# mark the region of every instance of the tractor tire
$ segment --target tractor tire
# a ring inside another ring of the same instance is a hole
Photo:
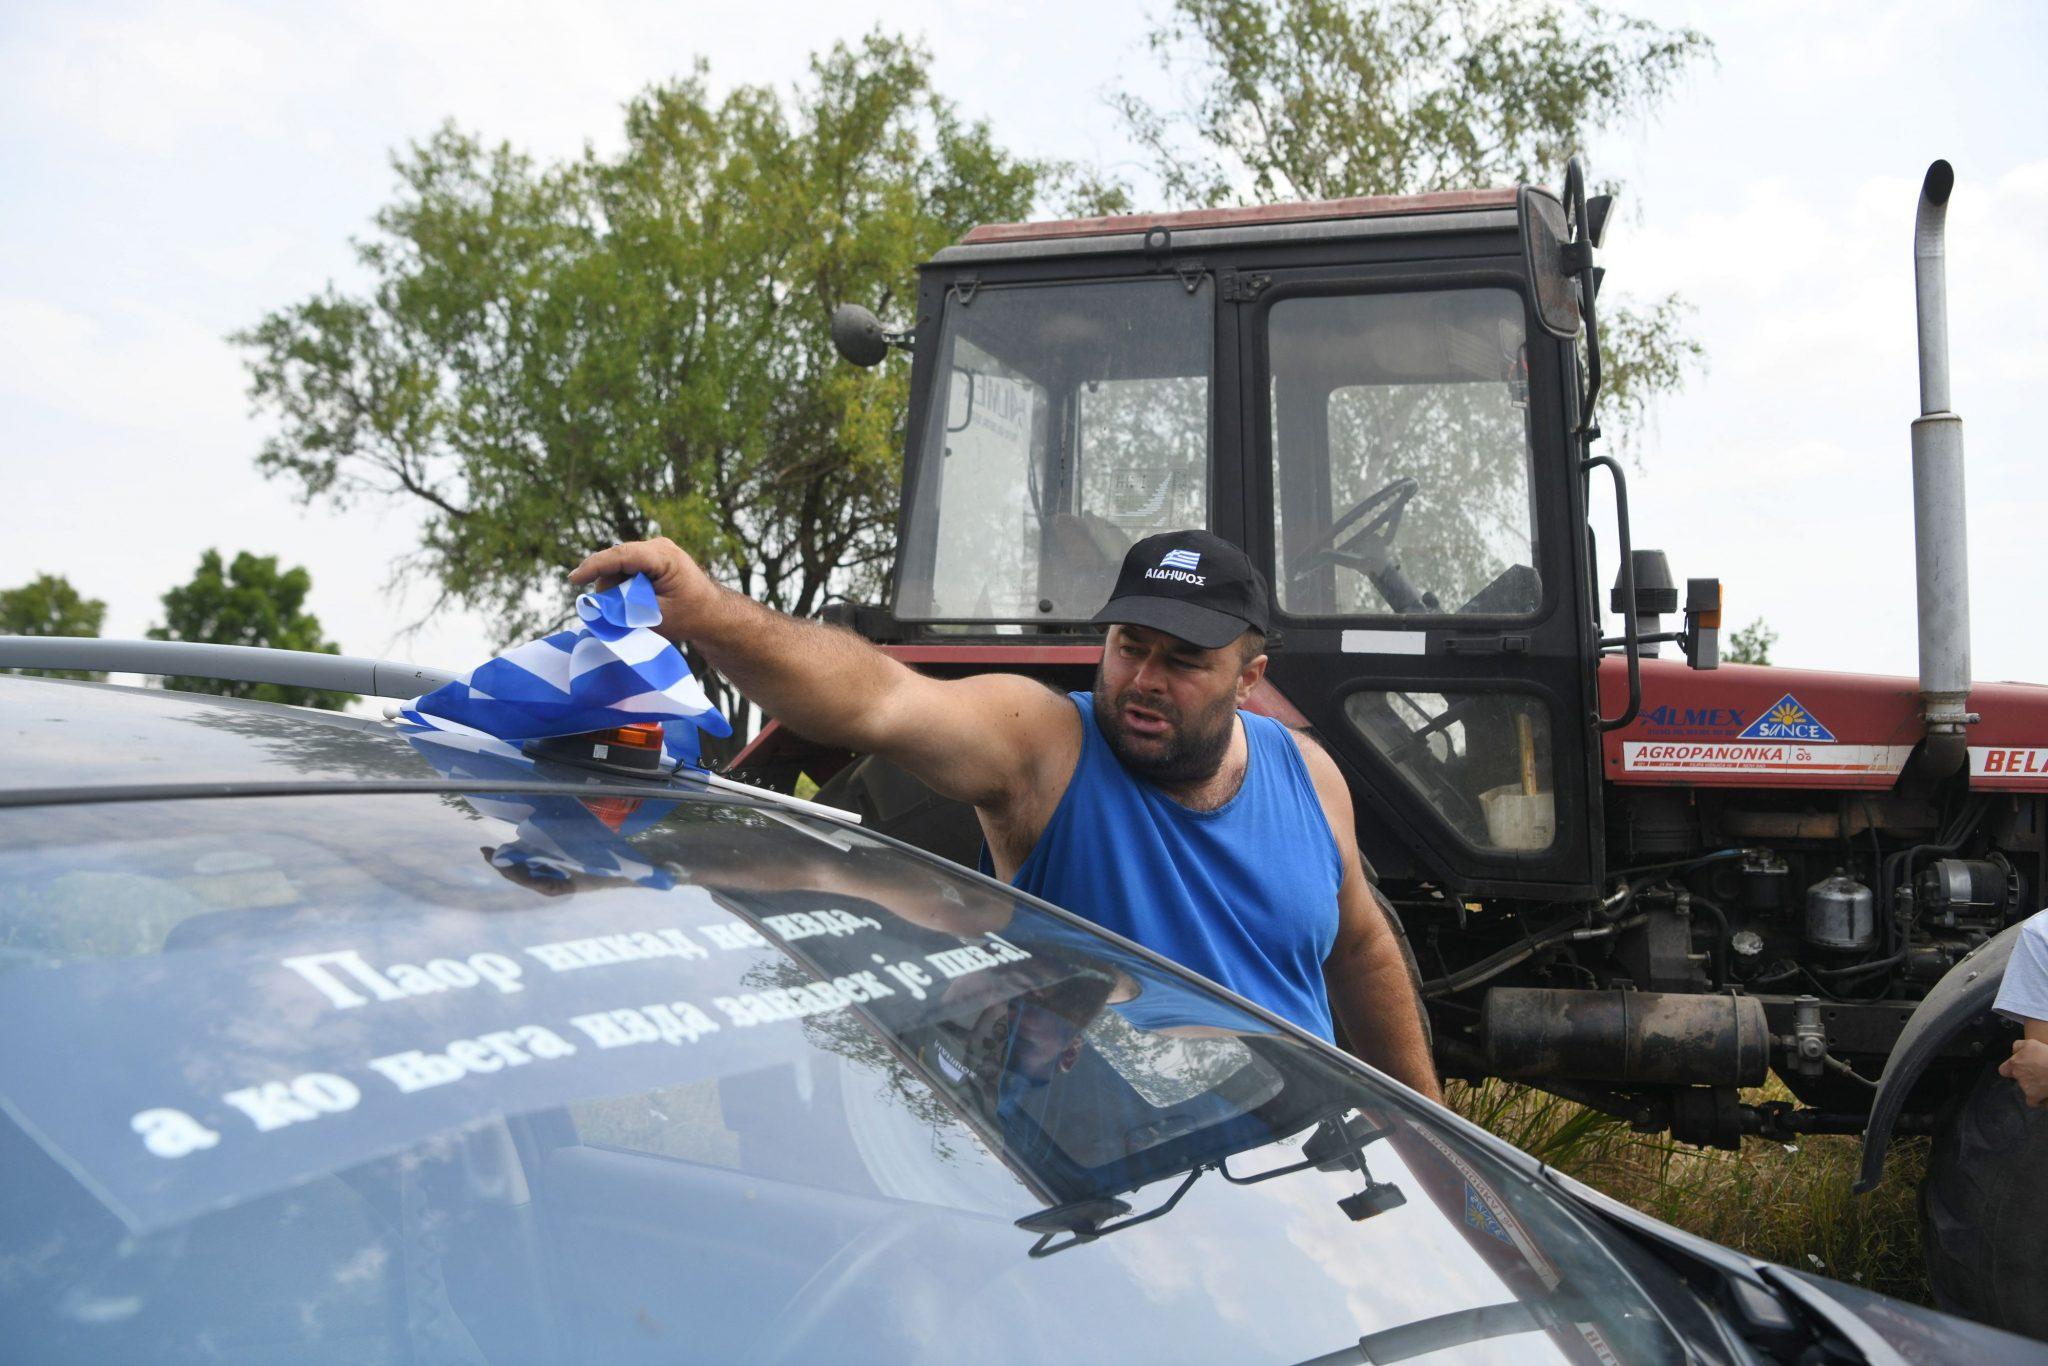
[[[1970,1091],[1950,1108],[1939,1125],[1919,1197],[1923,1250],[1930,1283],[1941,1308],[2017,1333],[2048,1340],[2048,1173],[2048,1110],[2027,1107],[2016,1083],[1997,1074],[1995,1063],[1987,1065]]]

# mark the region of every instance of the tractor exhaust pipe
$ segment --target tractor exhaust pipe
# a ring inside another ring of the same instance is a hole
[[[1918,619],[1919,671],[1926,739],[1915,765],[1920,781],[1935,782],[1960,769],[1967,755],[1965,727],[1978,719],[1966,710],[1971,680],[1967,541],[1962,419],[1950,409],[1950,377],[1945,280],[1945,215],[1955,176],[1948,161],[1936,160],[1927,171],[1918,204],[1914,246],[1917,301],[1921,413],[1911,427]]]

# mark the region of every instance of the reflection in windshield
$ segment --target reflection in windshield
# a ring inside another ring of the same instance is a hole
[[[0,939],[17,951],[0,974],[0,1156],[12,1174],[0,1213],[0,1330],[39,1359],[410,1361],[1300,1359],[1417,1322],[1479,1359],[1660,1360],[1674,1346],[1638,1283],[1551,1197],[1434,1122],[1419,1104],[1331,1065],[1319,1048],[992,884],[902,852],[853,828],[696,800],[655,802],[662,819],[610,837],[667,884],[578,872],[551,895],[544,876],[510,878],[478,852],[540,837],[563,851],[592,814],[424,796],[240,800],[124,806],[118,828],[84,807],[7,811],[0,823]],[[78,879],[120,879],[134,938],[111,952]],[[1472,1310],[1522,1304],[1530,1332],[1487,1339],[1506,1319]]]

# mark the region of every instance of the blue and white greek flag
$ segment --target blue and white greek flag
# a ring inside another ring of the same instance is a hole
[[[578,626],[513,648],[477,667],[470,675],[407,703],[399,713],[405,721],[435,730],[459,727],[510,742],[577,734],[641,723],[662,723],[668,756],[680,763],[699,766],[699,730],[720,737],[731,735],[731,725],[712,705],[677,648],[654,630],[662,615],[647,577],[637,574],[611,589],[578,597]]]

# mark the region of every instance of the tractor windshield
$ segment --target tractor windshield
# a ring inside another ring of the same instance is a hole
[[[1134,541],[1159,530],[1208,526],[1213,288],[1206,278],[1168,277],[1005,287],[956,285],[949,293],[902,562],[896,614],[905,620],[1041,624],[1085,623],[1106,601],[1124,553]]]

